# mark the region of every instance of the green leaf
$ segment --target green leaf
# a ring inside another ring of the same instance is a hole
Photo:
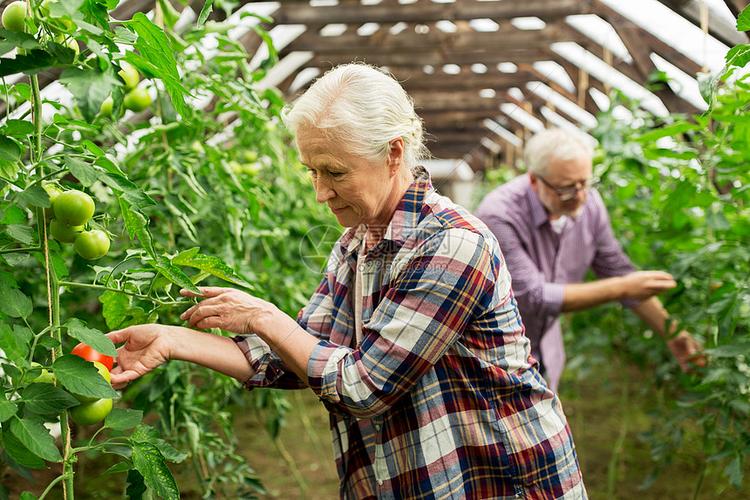
[[[145,485],[143,476],[136,470],[128,470],[127,481],[126,494],[130,500],[142,500],[143,496],[147,489],[146,485]]]
[[[70,392],[74,394],[91,398],[113,398],[117,397],[117,393],[101,376],[93,364],[77,356],[68,354],[61,357],[56,360],[53,365],[53,370],[60,384]]]
[[[15,240],[25,245],[31,245],[34,241],[34,232],[32,227],[24,225],[13,224],[6,227],[6,231],[8,235]]]
[[[90,122],[98,113],[102,103],[110,94],[112,90],[119,83],[110,67],[107,72],[102,72],[92,69],[69,68],[62,73],[59,81],[67,87],[69,91],[73,94],[80,109],[86,119]]]
[[[672,136],[700,129],[699,125],[687,122],[680,122],[652,130],[641,135],[635,138],[638,142],[645,143],[651,143],[663,137]]]
[[[114,357],[118,354],[112,341],[104,334],[99,330],[87,327],[81,320],[74,318],[64,323],[67,329],[68,335],[90,346],[101,353],[110,356]]]
[[[155,250],[153,246],[152,236],[148,230],[148,220],[139,210],[135,209],[129,201],[122,198],[119,201],[123,220],[131,240],[137,238],[140,242],[142,246],[152,258],[156,258]]]
[[[137,442],[150,443],[156,445],[159,450],[166,460],[177,463],[187,459],[187,454],[176,449],[164,440],[160,438],[158,432],[152,427],[145,425],[141,425],[133,431],[130,438],[131,442]]]
[[[157,256],[157,262],[153,264],[154,269],[155,269],[172,283],[182,288],[190,290],[199,293],[198,289],[192,282],[188,276],[179,268],[175,266],[165,257],[161,256]]]
[[[11,417],[16,414],[18,408],[16,404],[7,400],[4,393],[0,393],[0,423],[7,421]]]
[[[742,455],[737,454],[733,460],[725,467],[724,472],[730,482],[734,487],[739,488],[742,486],[743,476]]]
[[[136,185],[124,176],[123,174],[109,171],[111,173],[100,175],[99,178],[102,182],[110,187],[117,192],[121,192],[124,198],[132,205],[140,210],[146,207],[155,205],[155,202]],[[100,158],[96,165],[101,165],[107,163]]]
[[[12,330],[8,324],[1,323],[0,326],[0,348],[5,352],[5,356],[14,364],[18,364],[20,360],[27,358],[29,351],[29,347],[34,334],[27,328],[17,325]]]
[[[49,208],[51,205],[48,194],[40,184],[36,184],[31,187],[18,194],[16,198],[20,204],[29,207]]]
[[[27,217],[26,213],[23,209],[16,205],[11,205],[6,207],[0,219],[0,224],[19,224],[27,222]]]
[[[74,397],[65,391],[54,385],[47,383],[32,383],[21,391],[21,397],[26,409],[41,416],[53,416],[59,414],[64,410],[78,405],[79,401]]]
[[[0,311],[13,318],[26,318],[31,314],[33,307],[31,299],[29,298],[18,289],[5,287],[0,287]]]
[[[20,167],[20,161],[22,150],[18,143],[12,139],[6,136],[0,136],[0,176],[13,180],[17,178],[17,174]]]
[[[102,473],[102,475],[107,475],[120,473],[127,472],[132,468],[132,463],[128,461],[123,461],[115,464]]]
[[[34,469],[41,469],[46,467],[46,463],[41,459],[29,450],[4,426],[2,437],[3,445],[4,450],[13,461],[24,467]]]
[[[737,21],[737,31],[750,31],[750,6],[747,6],[739,15]]]
[[[729,66],[744,67],[750,60],[750,44],[741,44],[734,47],[728,51],[725,57],[726,65]]]
[[[54,462],[60,462],[62,458],[53,438],[41,422],[33,419],[14,417],[10,424],[10,432],[30,451],[44,460]]]
[[[143,416],[143,411],[138,410],[114,408],[106,418],[104,423],[105,427],[115,430],[125,430],[133,428],[141,424]]]
[[[219,258],[199,253],[199,248],[196,247],[180,253],[172,259],[172,263],[176,265],[195,268],[220,278],[226,281],[249,289],[253,289],[253,285],[249,283],[240,276],[230,267]]]
[[[69,157],[66,162],[68,168],[71,174],[79,180],[84,187],[89,187],[101,177],[94,166],[88,164],[77,158]]]
[[[144,481],[148,488],[154,492],[157,498],[168,500],[180,498],[179,490],[162,454],[155,445],[147,442],[134,442],[132,448],[132,460],[134,468],[143,476]]]
[[[5,77],[16,74],[21,73],[32,75],[51,68],[68,65],[73,62],[73,50],[67,50],[59,55],[54,55],[42,50],[35,49],[24,55],[16,55],[15,59],[0,58],[0,77]],[[58,57],[61,55],[65,56],[62,58]]]
[[[17,138],[24,141],[30,135],[34,133],[34,128],[33,123],[27,120],[11,119],[7,120],[2,130],[3,134]]]
[[[23,492],[22,492],[19,498],[19,500],[36,500],[39,498],[31,492],[25,491]]]
[[[181,82],[171,44],[164,31],[154,24],[142,13],[138,11],[128,23],[139,35],[135,45],[140,54],[128,53],[126,60],[147,74],[161,79],[167,92],[170,96],[175,109],[184,117],[188,115],[189,111],[184,99],[188,92]]]
[[[113,291],[107,291],[99,296],[99,300],[102,304],[102,314],[105,319],[108,328],[115,329],[121,325],[127,317],[130,306],[130,299],[124,294]]]
[[[196,22],[199,26],[204,24],[211,13],[213,9],[214,0],[206,0],[199,14],[198,18]]]
[[[0,55],[2,55],[17,47],[27,50],[38,49],[40,46],[36,39],[31,34],[9,31],[0,28]]]

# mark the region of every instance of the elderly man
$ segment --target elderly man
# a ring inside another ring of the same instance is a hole
[[[493,231],[499,242],[512,277],[512,285],[532,348],[532,353],[540,362],[542,372],[552,389],[556,391],[564,367],[565,355],[559,319],[560,313],[586,309],[612,301],[620,301],[631,309],[664,338],[671,337],[665,331],[668,315],[655,295],[677,285],[671,275],[661,271],[636,271],[613,235],[607,211],[598,192],[592,188],[592,150],[583,134],[559,129],[548,129],[528,140],[524,153],[528,174],[518,177],[488,194],[477,209],[477,215]],[[687,369],[689,360],[699,349],[697,342],[685,331],[666,342],[682,368]],[[590,267],[599,280],[583,283],[582,279]]]

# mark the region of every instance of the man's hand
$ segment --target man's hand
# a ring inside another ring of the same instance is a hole
[[[675,287],[677,283],[670,274],[662,271],[636,271],[619,278],[621,290],[621,298],[626,299],[645,300],[667,290]]]
[[[107,337],[115,343],[126,343],[117,350],[116,365],[111,372],[111,384],[116,389],[123,388],[130,382],[144,375],[170,359],[172,354],[173,342],[170,327],[156,324],[146,324],[129,327],[108,333]]]
[[[696,367],[705,367],[707,363],[706,357],[702,352],[702,345],[686,331],[683,330],[673,338],[667,341],[667,345],[670,350],[678,362],[683,372],[687,372]]]

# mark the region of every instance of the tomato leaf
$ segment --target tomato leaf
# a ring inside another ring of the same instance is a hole
[[[89,187],[100,178],[100,175],[93,166],[82,161],[76,158],[67,158],[66,164],[69,170],[72,175],[77,178],[84,187]]]
[[[203,25],[213,10],[213,6],[214,0],[206,0],[199,14],[197,21],[196,20],[197,25]]]
[[[137,238],[140,242],[142,246],[152,258],[156,258],[156,254],[153,245],[152,237],[148,229],[148,219],[139,211],[133,207],[131,203],[127,200],[120,198],[119,202],[124,223],[131,240]]]
[[[51,205],[48,194],[41,185],[37,184],[29,188],[18,194],[16,198],[19,203],[27,207],[32,207],[49,208]]]
[[[130,500],[142,500],[143,496],[147,489],[143,476],[136,470],[132,469],[128,471],[126,494]]]
[[[184,117],[188,115],[189,111],[184,99],[188,92],[182,84],[172,49],[172,45],[163,30],[154,24],[142,13],[138,11],[128,23],[139,35],[135,45],[140,54],[129,52],[125,59],[145,73],[161,79],[167,92],[170,96],[175,109]]]
[[[34,240],[34,232],[32,227],[25,225],[14,224],[6,226],[6,233],[13,239],[25,245],[31,245]]]
[[[70,392],[77,395],[92,398],[115,398],[118,394],[101,376],[93,364],[77,356],[68,354],[61,357],[56,360],[53,365],[53,370],[60,384]]]
[[[4,426],[2,436],[3,446],[4,450],[10,458],[18,464],[24,467],[34,469],[40,469],[45,467],[46,463],[40,458],[26,447]]]
[[[143,476],[144,481],[148,488],[154,492],[156,497],[162,499],[180,499],[179,490],[170,470],[167,466],[164,457],[159,450],[154,444],[146,442],[134,442],[132,448],[132,460],[134,468]]]
[[[750,6],[747,6],[739,15],[737,21],[737,31],[750,31]]]
[[[34,49],[25,55],[16,55],[15,59],[0,58],[0,77],[4,77],[20,73],[24,73],[28,75],[32,75],[51,68],[68,65],[73,61],[73,51],[67,50],[63,52],[65,58],[61,59],[43,50]]]
[[[94,69],[89,69],[69,68],[64,71],[60,78],[60,83],[64,84],[73,95],[85,119],[91,121],[96,116],[100,109],[102,102],[109,96],[113,88],[120,83],[115,77],[111,69],[105,72],[101,72]]]
[[[29,298],[18,289],[2,287],[0,290],[0,311],[13,318],[26,318],[31,314],[33,307],[31,299]]]
[[[157,261],[153,265],[156,270],[172,283],[182,288],[190,290],[194,292],[199,293],[198,289],[192,282],[188,276],[179,268],[175,266],[164,256],[157,256]]]
[[[195,268],[220,278],[230,283],[235,284],[253,290],[253,285],[246,281],[229,266],[217,257],[206,255],[199,253],[199,248],[195,247],[180,253],[172,259],[172,264]]]
[[[136,427],[141,423],[143,416],[143,411],[138,410],[114,408],[106,418],[104,423],[105,427],[115,430],[124,430]]]
[[[13,329],[5,323],[0,323],[0,347],[4,352],[7,359],[17,365],[20,360],[24,359],[28,356],[29,346],[33,337],[32,333],[28,328],[15,325]]]
[[[54,385],[46,383],[32,383],[21,391],[21,398],[25,405],[25,409],[42,416],[53,416],[58,414],[64,410],[78,405],[79,401],[74,397],[65,391]]]
[[[0,174],[5,178],[13,180],[17,178],[17,173],[20,168],[19,162],[23,151],[16,141],[6,136],[0,136]]]
[[[116,348],[111,340],[99,330],[87,327],[81,320],[74,318],[64,323],[67,329],[68,335],[90,346],[101,353],[110,356],[115,357],[117,354]]]
[[[53,438],[41,422],[33,419],[15,417],[10,423],[10,432],[30,451],[42,459],[53,462],[60,462],[62,458]]]
[[[17,47],[27,50],[38,49],[40,46],[36,39],[31,34],[11,31],[0,29],[0,55],[2,55]]]
[[[17,413],[17,405],[7,400],[4,393],[0,393],[0,422],[4,422]]]

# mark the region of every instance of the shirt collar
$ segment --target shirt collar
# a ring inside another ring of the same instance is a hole
[[[414,180],[401,199],[387,227],[383,238],[376,247],[392,243],[401,247],[417,227],[422,216],[424,201],[428,194],[434,190],[429,173],[424,167],[418,166],[413,170]],[[368,229],[364,223],[358,226],[349,228],[342,238],[341,245],[347,255],[357,251]]]
[[[544,223],[548,222],[549,216],[545,208],[541,202],[537,193],[532,189],[530,181],[526,189],[526,194],[531,211],[532,223],[533,221],[535,227],[541,227]]]

